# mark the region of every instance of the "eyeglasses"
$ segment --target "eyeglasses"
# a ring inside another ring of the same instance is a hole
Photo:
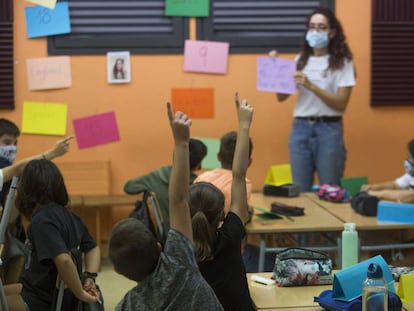
[[[330,27],[324,24],[309,24],[308,26],[308,30],[311,30],[324,32],[328,30],[329,28]]]

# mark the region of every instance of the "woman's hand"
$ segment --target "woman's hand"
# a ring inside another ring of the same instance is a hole
[[[294,79],[297,85],[300,85],[308,89],[312,90],[312,87],[313,85],[309,80],[306,74],[302,71],[296,71],[294,75]]]
[[[276,50],[272,50],[268,53],[269,57],[276,58],[278,57],[278,51]]]

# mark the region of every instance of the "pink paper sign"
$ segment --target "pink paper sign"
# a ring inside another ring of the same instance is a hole
[[[296,84],[294,80],[294,74],[296,70],[296,62],[292,60],[278,58],[266,57],[257,57],[257,90],[261,91],[265,91],[281,93],[286,94],[294,94],[296,91]]]
[[[114,112],[110,112],[88,117],[78,119],[74,119],[73,122],[76,138],[77,143],[79,149],[91,147],[116,141],[120,141],[120,137]]]
[[[185,41],[184,56],[184,71],[195,72],[209,73],[220,74],[225,74],[227,71],[227,67],[229,48],[229,43],[221,42],[187,40]]]
[[[70,58],[67,56],[55,56],[57,57],[52,57],[29,59],[26,60],[27,68],[28,85],[30,90],[38,90],[49,89],[66,88],[71,87],[72,84],[71,77]]]

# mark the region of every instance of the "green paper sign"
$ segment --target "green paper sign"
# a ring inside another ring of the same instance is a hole
[[[179,16],[200,17],[209,17],[209,0],[165,0],[165,16]]]

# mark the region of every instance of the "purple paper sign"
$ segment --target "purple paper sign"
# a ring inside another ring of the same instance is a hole
[[[114,111],[89,117],[82,118],[73,120],[73,122],[78,148],[80,149],[108,143],[121,140],[120,139]]]
[[[229,43],[221,42],[187,40],[185,41],[184,56],[184,71],[195,72],[209,73],[220,74],[225,74],[227,71],[227,64],[229,49]]]
[[[265,91],[281,93],[286,94],[294,94],[296,91],[296,84],[293,77],[296,70],[296,62],[292,60],[278,58],[266,57],[257,57],[257,90],[261,91]]]

